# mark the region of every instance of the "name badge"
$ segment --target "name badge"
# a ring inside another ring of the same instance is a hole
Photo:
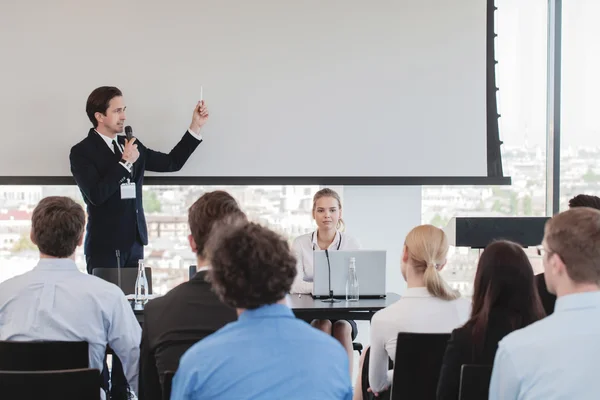
[[[134,183],[129,183],[129,181],[126,183],[121,184],[120,189],[121,187],[121,199],[135,199],[136,197],[136,184]]]

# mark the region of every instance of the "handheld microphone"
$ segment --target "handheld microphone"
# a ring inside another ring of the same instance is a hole
[[[132,139],[133,135],[133,131],[131,126],[126,126],[125,129],[125,134],[128,141],[130,141]]]
[[[322,300],[322,302],[331,303],[336,303],[341,301],[333,298],[333,291],[331,288],[331,268],[329,256],[328,251],[328,249],[325,249],[325,253],[327,261],[328,267],[328,280],[329,298],[327,299]]]

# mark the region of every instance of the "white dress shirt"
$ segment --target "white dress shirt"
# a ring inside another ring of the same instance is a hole
[[[429,293],[425,286],[415,288],[408,288],[397,302],[375,313],[371,322],[371,346],[369,364],[369,379],[370,387],[376,392],[380,392],[391,385],[393,378],[393,370],[388,370],[388,357],[395,361],[397,336],[399,332],[416,333],[450,333],[456,328],[464,324],[469,318],[471,310],[471,303],[467,300],[461,298],[449,301],[438,298]]]
[[[102,371],[107,343],[111,347],[122,362],[126,378],[132,390],[137,394],[141,332],[141,328],[131,308],[122,291],[115,285],[96,277],[80,272],[72,259],[41,259],[34,269],[24,274],[8,280],[0,284],[0,340],[27,341],[53,340],[58,341],[84,341],[89,343],[89,367]]]
[[[317,231],[305,234],[295,238],[292,245],[292,249],[297,259],[297,274],[291,289],[291,293],[312,293],[313,289],[314,261],[313,257],[314,251],[319,249],[317,238]],[[334,239],[328,248],[329,251],[336,250],[356,250],[360,249],[360,244],[355,238],[347,234],[336,231]]]
[[[489,392],[489,400],[531,400],[536,399],[571,400],[595,400],[600,398],[600,381],[598,377],[598,361],[600,357],[600,292],[589,292],[562,296],[557,299],[553,314],[522,329],[512,332],[500,341],[495,358]]]

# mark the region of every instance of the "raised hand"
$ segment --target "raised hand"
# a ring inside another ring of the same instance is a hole
[[[209,117],[208,109],[205,104],[204,100],[201,101],[200,100],[194,109],[191,125],[190,123],[190,130],[195,133],[198,133],[202,127],[207,121]]]

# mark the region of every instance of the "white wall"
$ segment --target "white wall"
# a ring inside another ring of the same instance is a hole
[[[348,231],[359,240],[364,249],[381,249],[387,251],[387,272],[386,281],[387,291],[402,294],[405,288],[405,283],[400,271],[400,262],[403,243],[408,232],[414,227],[421,224],[421,186],[345,186],[343,190],[343,216]]]
[[[403,243],[406,235],[415,226],[421,224],[421,201],[422,195],[420,186],[344,186],[340,193],[343,193],[343,217],[348,231],[357,238],[365,249],[385,249],[387,253],[386,283],[387,291],[402,294],[406,286],[400,270],[400,262]],[[370,323],[366,321],[357,321],[358,335],[355,341],[362,343],[366,348],[370,343]],[[354,352],[354,372],[352,378],[354,382],[358,373],[358,354]]]

